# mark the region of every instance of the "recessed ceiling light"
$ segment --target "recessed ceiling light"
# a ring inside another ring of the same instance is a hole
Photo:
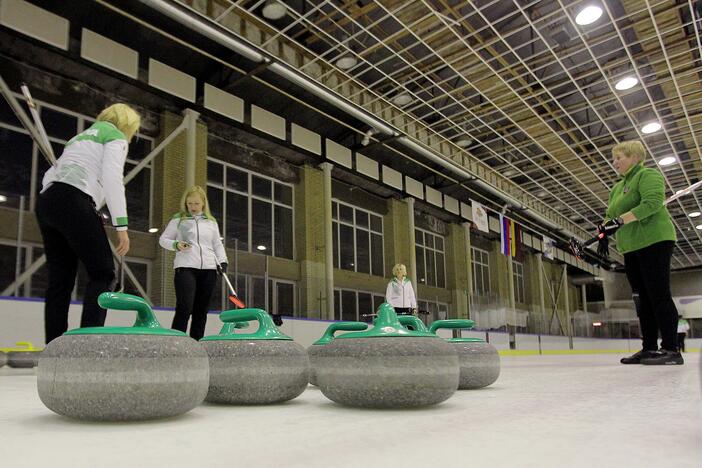
[[[687,215],[691,218],[695,218],[700,216],[702,214],[698,211],[694,211],[692,212],[691,212]]]
[[[644,125],[641,129],[642,133],[647,134],[653,133],[659,131],[662,127],[660,123],[656,122],[651,122],[649,123]]]
[[[618,90],[627,90],[632,88],[638,83],[638,79],[632,76],[626,76],[620,80],[615,84],[615,88]]]
[[[465,148],[471,145],[472,143],[472,138],[462,137],[455,141],[457,146],[462,147],[460,148]]]
[[[580,25],[588,25],[593,23],[598,20],[601,16],[603,12],[600,7],[591,5],[586,7],[580,11],[577,15],[575,19],[576,23]]]
[[[336,66],[343,70],[347,70],[352,68],[357,64],[357,60],[354,56],[349,53],[340,58],[336,62]]]
[[[0,203],[3,203],[7,201],[7,197],[4,195],[0,195]]]
[[[702,230],[702,224],[700,225],[695,226],[696,229],[701,230]]]
[[[511,177],[517,174],[517,172],[515,169],[509,168],[511,169],[506,169],[503,173],[504,176],[507,177]]]
[[[413,102],[413,98],[407,93],[405,92],[401,92],[403,93],[398,94],[392,98],[392,103],[400,107],[404,106],[412,102]]]
[[[258,248],[256,249],[260,251],[264,251],[268,248],[264,245],[259,245],[255,248]]]
[[[268,19],[273,20],[277,20],[282,18],[286,15],[287,11],[287,7],[286,5],[275,0],[268,0],[262,11],[263,16]]]
[[[674,156],[670,156],[662,158],[658,161],[659,165],[664,166],[668,166],[674,164],[677,160],[678,159]]]
[[[153,228],[149,228],[148,232],[150,233],[154,233],[158,232],[159,228],[155,227],[151,227]]]

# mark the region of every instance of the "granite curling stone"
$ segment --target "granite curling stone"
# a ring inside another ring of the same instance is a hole
[[[19,347],[11,350],[7,353],[7,365],[12,368],[33,368],[37,366],[39,357],[41,353],[41,349],[36,349],[31,342],[17,342],[15,345]]]
[[[0,351],[0,368],[4,366],[7,362],[7,354],[4,352]]]
[[[447,340],[456,351],[459,357],[460,373],[460,380],[459,389],[476,389],[485,387],[490,385],[498,379],[500,372],[500,359],[496,348],[482,339],[478,338],[451,338]],[[452,320],[439,320],[432,323],[429,329],[433,334],[440,329],[468,329],[473,327],[474,322],[470,320],[450,319]]]
[[[334,334],[338,331],[359,331],[366,330],[369,324],[362,322],[355,322],[347,321],[345,322],[337,322],[330,325],[320,339],[313,343],[307,350],[310,362],[309,383],[316,386],[315,365],[315,359],[319,356],[324,355],[325,351],[324,346],[334,339]]]
[[[105,292],[97,299],[102,308],[137,311],[137,318],[133,327],[94,327],[71,330],[48,344],[41,356],[38,369],[38,390],[40,398],[47,407],[58,414],[78,419],[100,421],[130,421],[163,418],[182,414],[198,406],[205,399],[209,382],[209,370],[207,354],[200,344],[181,332],[162,328],[145,299],[127,294]]]
[[[206,401],[214,403],[247,405],[279,403],[296,398],[304,391],[308,384],[309,360],[305,349],[279,330],[275,325],[270,315],[261,309],[240,309],[221,312],[220,317],[225,324],[232,322],[258,321],[258,329],[252,333],[227,333],[225,329],[223,334],[202,337],[201,342],[209,357],[210,373],[210,383]]]
[[[384,303],[379,307],[373,328],[362,332],[350,332],[337,337],[325,346],[325,353],[315,360],[315,370],[318,387],[327,398],[343,405],[372,408],[403,408],[427,406],[440,403],[453,395],[457,391],[459,380],[458,357],[451,345],[432,333],[408,330],[401,325],[391,304]]]

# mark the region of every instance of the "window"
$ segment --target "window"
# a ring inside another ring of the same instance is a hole
[[[526,303],[525,297],[524,276],[524,267],[522,263],[513,260],[513,277],[515,297],[515,303]]]
[[[383,233],[383,221],[381,216],[334,200],[332,204],[334,255],[334,267],[379,276],[384,276]]]
[[[378,307],[386,300],[382,294],[363,291],[358,291],[342,289],[335,289],[334,293],[335,305],[335,314],[334,316],[336,320],[372,322]]]
[[[219,223],[226,246],[232,248],[285,258],[293,259],[294,254],[293,231],[293,186],[243,170],[224,162],[209,158],[207,191],[211,211]]]
[[[418,301],[418,312],[420,319],[429,324],[436,320],[443,320],[448,318],[448,304],[444,303],[428,301]]]
[[[442,288],[446,287],[445,270],[444,237],[430,233],[420,229],[415,229],[415,246],[417,266],[417,282],[423,284]]]
[[[473,293],[476,295],[487,295],[491,292],[490,281],[489,252],[475,247],[471,247],[472,265],[472,281]]]
[[[41,189],[41,180],[49,166],[25,129],[13,118],[6,102],[0,103],[0,152],[3,156],[3,163],[0,167],[0,193],[29,196],[28,209],[33,211],[37,196]],[[62,154],[65,145],[68,140],[94,123],[92,118],[44,103],[36,101],[45,128],[54,152],[57,158]],[[125,187],[130,229],[146,231],[151,225],[152,175],[150,163]],[[124,170],[126,174],[151,151],[153,140],[142,135],[137,135],[131,142]]]

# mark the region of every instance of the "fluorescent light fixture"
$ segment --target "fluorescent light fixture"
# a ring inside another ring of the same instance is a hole
[[[7,197],[4,195],[0,195],[0,203],[3,203],[7,201]]]
[[[260,251],[264,251],[268,248],[264,245],[259,245],[255,248],[258,248],[256,249]]]
[[[618,81],[615,85],[616,89],[621,91],[626,90],[633,88],[637,83],[638,85],[638,79],[632,76],[626,76]]]
[[[651,122],[647,124],[646,124],[641,128],[641,132],[645,134],[650,134],[659,131],[662,127],[660,123],[656,122]]]
[[[576,16],[575,20],[578,25],[588,25],[593,23],[598,20],[601,16],[603,12],[601,8],[597,6],[591,5],[581,10]]]
[[[668,166],[673,164],[677,162],[677,158],[674,156],[668,156],[663,158],[658,161],[659,165],[664,166]]]
[[[153,228],[149,228],[148,232],[150,233],[154,233],[158,232],[159,228],[155,227],[151,227]]]
[[[336,60],[336,66],[343,70],[347,70],[353,68],[357,63],[357,59],[353,55],[349,53]]]
[[[691,212],[687,215],[691,218],[694,218],[699,217],[702,213],[701,213],[698,211],[694,211],[692,212]]]
[[[287,7],[285,4],[277,2],[276,0],[268,0],[262,11],[263,16],[268,19],[273,20],[277,20],[282,18],[286,15],[287,11]]]
[[[413,98],[407,93],[405,92],[401,92],[403,93],[398,94],[392,98],[392,103],[400,107],[402,107],[412,102],[413,102]]]

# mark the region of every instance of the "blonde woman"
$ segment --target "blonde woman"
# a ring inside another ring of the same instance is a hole
[[[193,186],[185,191],[181,199],[179,212],[173,217],[160,237],[160,245],[165,249],[177,252],[174,263],[175,272],[174,281],[176,296],[176,310],[171,328],[185,332],[191,315],[190,336],[197,340],[203,338],[207,317],[208,307],[216,281],[216,272],[218,265],[224,273],[227,269],[228,262],[217,223],[210,211],[205,191],[200,186]]]
[[[621,359],[621,364],[641,364],[650,365],[683,364],[683,359],[678,351],[677,338],[677,311],[671,295],[670,284],[670,263],[676,239],[676,232],[669,213],[663,203],[665,198],[665,185],[663,175],[656,168],[648,168],[643,165],[646,155],[644,145],[638,141],[626,141],[618,144],[612,148],[613,164],[621,179],[611,190],[605,220],[597,229],[605,237],[615,234],[619,251],[624,255],[626,275],[631,287],[643,338],[642,349],[633,355]],[[661,350],[657,350],[659,333],[662,339]]]
[[[95,209],[106,202],[118,237],[117,253],[123,257],[129,249],[128,223],[123,173],[129,143],[140,126],[140,115],[125,104],[117,103],[103,110],[89,128],[71,139],[66,145],[56,164],[45,173],[36,208],[37,219],[44,243],[49,279],[45,300],[45,331],[47,343],[66,332],[68,312],[79,260],[83,263],[88,274],[88,282],[84,296],[81,327],[103,326],[107,312],[97,304],[97,295],[110,289],[115,277],[112,255],[101,217]]]
[[[396,264],[392,269],[393,277],[386,288],[386,302],[393,306],[397,314],[411,315],[417,307],[416,299],[412,284],[407,277],[407,273],[406,266],[402,264]]]

